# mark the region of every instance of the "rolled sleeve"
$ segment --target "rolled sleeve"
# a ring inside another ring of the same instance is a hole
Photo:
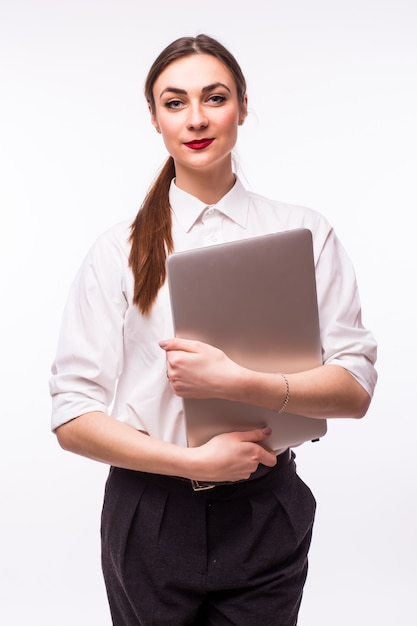
[[[108,411],[114,397],[116,383],[123,365],[123,333],[124,317],[127,306],[125,282],[125,263],[122,258],[120,249],[110,236],[101,236],[96,242],[85,259],[73,283],[64,311],[55,359],[52,365],[49,386],[52,399],[52,431],[64,423],[84,413],[92,411]]]
[[[320,316],[320,322],[323,357],[323,363],[340,365],[349,371],[372,398],[377,380],[377,374],[375,366],[377,355],[377,345],[374,337],[370,331],[363,326],[362,319],[361,306],[356,278],[352,263],[332,228],[330,228],[318,256],[316,267],[317,291]]]

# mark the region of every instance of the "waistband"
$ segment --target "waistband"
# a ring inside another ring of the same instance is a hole
[[[193,491],[206,491],[221,486],[228,486],[232,487],[240,484],[259,479],[269,473],[273,469],[281,468],[288,464],[291,459],[291,451],[289,448],[276,457],[277,461],[276,465],[273,468],[260,464],[255,472],[251,474],[249,478],[243,480],[231,482],[212,482],[200,481],[178,477],[173,477],[182,480],[190,481]]]
[[[269,492],[273,489],[285,484],[296,472],[295,455],[290,448],[277,456],[277,464],[271,468],[260,464],[258,469],[247,479],[234,482],[212,483],[198,483],[204,485],[213,485],[213,487],[200,489],[195,489],[190,479],[150,473],[111,467],[108,481],[119,491],[132,491],[132,495],[145,487],[161,489],[186,499],[195,498],[229,500],[249,497]]]

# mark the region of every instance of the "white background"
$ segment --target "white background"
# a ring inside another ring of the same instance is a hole
[[[106,467],[61,451],[49,430],[50,408],[48,381],[63,305],[75,271],[96,235],[113,223],[136,213],[143,194],[166,155],[161,140],[150,125],[142,88],[147,69],[160,50],[177,37],[205,32],[219,39],[238,57],[248,81],[250,115],[240,132],[238,150],[247,185],[263,195],[316,208],[329,218],[354,262],[362,299],[364,321],[379,341],[379,382],[373,403],[365,420],[330,422],[328,435],[319,443],[304,445],[297,453],[299,471],[319,499],[308,581],[299,620],[300,626],[405,625],[417,623],[415,604],[417,543],[416,450],[416,237],[413,219],[416,208],[417,14],[415,0],[237,0],[139,2],[135,0],[1,0],[0,7],[1,295],[0,564],[0,623],[9,626],[108,626],[110,622],[99,562],[99,519]]]

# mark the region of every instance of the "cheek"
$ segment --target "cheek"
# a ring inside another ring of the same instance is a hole
[[[162,134],[167,141],[179,136],[182,126],[181,121],[178,116],[163,116],[163,115],[159,117],[160,127]]]
[[[230,135],[237,136],[238,129],[238,125],[239,117],[236,111],[232,111],[220,119],[219,118],[218,123],[219,127],[225,132],[229,133]]]

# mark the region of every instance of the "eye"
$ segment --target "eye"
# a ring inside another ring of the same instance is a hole
[[[226,101],[226,96],[219,94],[212,94],[208,99],[209,102],[216,105],[219,105]]]
[[[175,110],[180,109],[183,103],[180,100],[176,99],[175,100],[171,100],[167,102],[166,102],[164,106],[169,109]]]

